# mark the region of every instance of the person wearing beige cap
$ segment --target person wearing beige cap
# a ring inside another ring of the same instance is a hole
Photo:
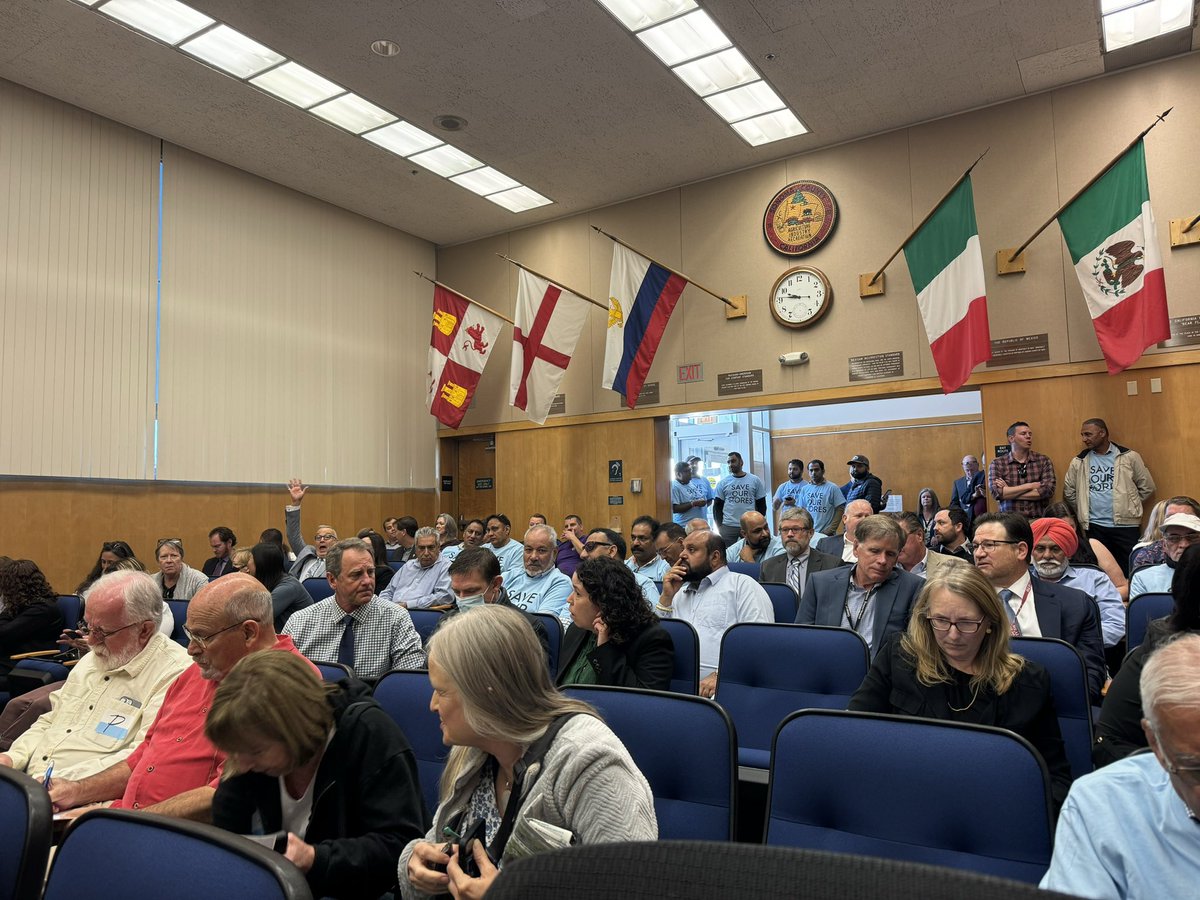
[[[841,491],[847,503],[857,499],[863,499],[870,503],[875,514],[881,512],[886,504],[883,499],[882,480],[870,472],[870,463],[867,457],[857,453],[847,461],[851,480],[841,487]]]
[[[1170,592],[1175,565],[1186,548],[1195,543],[1200,543],[1200,517],[1186,513],[1177,513],[1166,518],[1161,525],[1165,558],[1163,563],[1136,571],[1131,579],[1129,596],[1131,600],[1142,593],[1165,593]]]

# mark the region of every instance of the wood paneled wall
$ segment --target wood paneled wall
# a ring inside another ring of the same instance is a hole
[[[128,541],[150,572],[158,570],[153,560],[156,541],[165,536],[183,538],[187,562],[198,569],[211,554],[207,534],[216,525],[231,527],[242,545],[253,545],[264,528],[285,528],[283,508],[290,500],[284,487],[19,480],[0,481],[0,554],[37,561],[58,593],[70,593],[94,565],[102,542],[118,539]],[[412,514],[423,523],[433,523],[435,494],[431,491],[379,491],[348,489],[325,489],[313,487],[304,502],[303,528],[309,539],[318,524],[331,524],[343,538],[369,526],[380,529],[386,516]]]

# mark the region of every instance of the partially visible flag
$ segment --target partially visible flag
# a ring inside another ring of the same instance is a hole
[[[976,365],[991,358],[990,336],[986,305],[983,262],[974,209],[972,184],[969,174],[946,198],[903,248],[943,392],[950,393],[962,386]]]
[[[431,344],[429,354],[429,389],[427,404],[430,412],[441,422],[451,428],[459,427],[473,396],[479,380],[502,327],[504,320],[467,299],[435,284]]]
[[[1086,300],[1100,346],[1111,374],[1116,374],[1135,362],[1147,347],[1171,337],[1163,271],[1150,202],[1143,141],[1139,140],[1122,158],[1057,217]]]
[[[586,320],[589,303],[568,290],[520,268],[510,378],[510,404],[525,411],[531,421],[544,424]]]
[[[623,394],[630,409],[634,407],[672,312],[688,282],[681,276],[671,272],[620,244],[615,242],[610,282],[609,314],[602,386]]]

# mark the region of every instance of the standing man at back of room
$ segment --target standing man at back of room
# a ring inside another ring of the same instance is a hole
[[[759,477],[746,472],[741,454],[733,450],[728,456],[729,474],[717,484],[713,506],[713,518],[726,545],[734,544],[741,536],[741,517],[745,512],[754,510],[766,516],[766,489]]]

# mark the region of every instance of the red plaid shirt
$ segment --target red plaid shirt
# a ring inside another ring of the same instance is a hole
[[[1053,463],[1048,457],[1031,450],[1025,463],[1020,464],[1008,454],[994,458],[988,466],[988,486],[991,493],[999,502],[999,511],[1020,513],[1031,520],[1042,517],[1047,504],[1054,494],[1056,486],[1056,478]],[[1001,499],[1001,492],[994,482],[999,477],[1010,487],[1031,482],[1043,482],[1038,498]]]

